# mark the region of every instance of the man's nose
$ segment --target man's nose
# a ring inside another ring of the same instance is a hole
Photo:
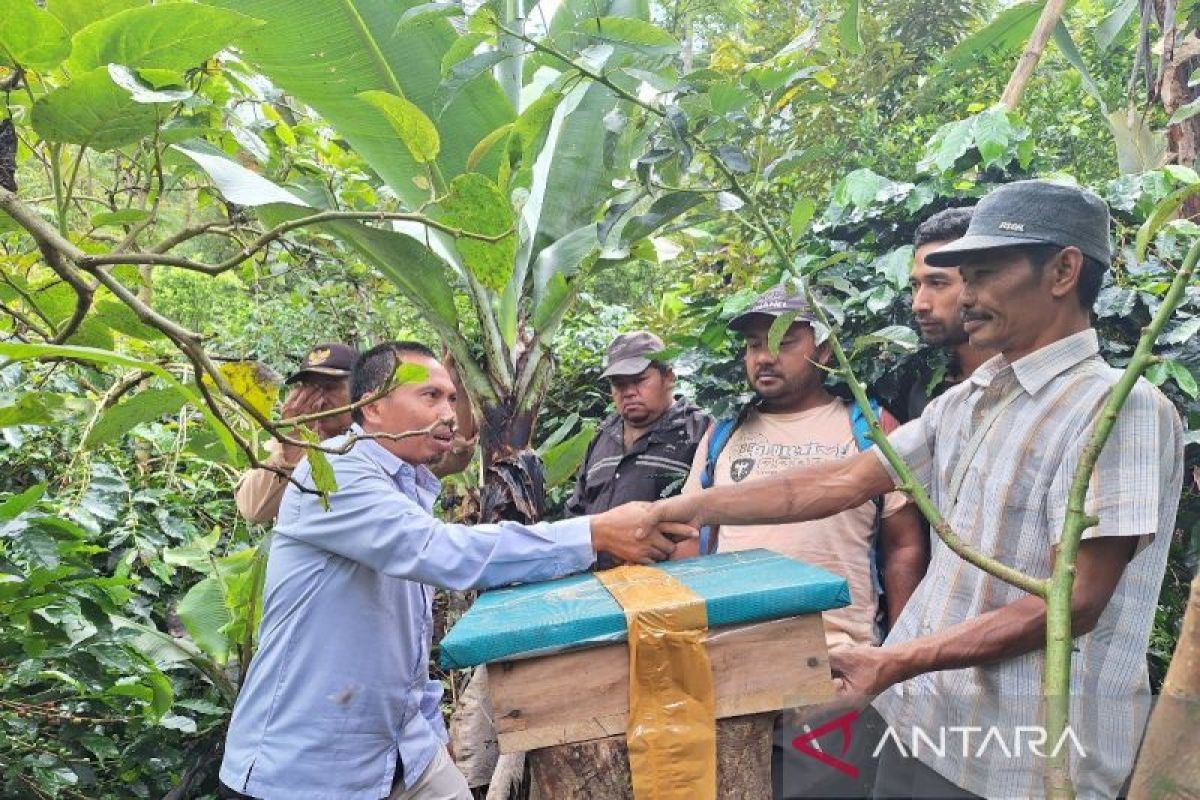
[[[964,282],[958,298],[958,305],[961,307],[972,307],[976,301],[976,293],[971,284]]]
[[[763,346],[753,349],[750,353],[751,364],[755,366],[762,366],[772,364],[777,361],[777,353],[772,353],[770,348],[764,344]]]
[[[912,310],[915,312],[929,311],[932,306],[928,293],[924,287],[919,287],[914,290],[912,302]]]

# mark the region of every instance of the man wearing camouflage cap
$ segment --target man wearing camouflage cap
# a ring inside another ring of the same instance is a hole
[[[1037,742],[1046,631],[1045,602],[966,563],[935,537],[930,567],[881,648],[855,647],[831,653],[831,667],[847,694],[870,697],[894,733],[883,738],[875,797],[1041,797],[1045,755],[1065,746],[1076,794],[1081,797],[1116,797],[1132,768],[1149,698],[1146,652],[1174,525],[1184,464],[1181,419],[1164,395],[1144,379],[1135,385],[1094,468],[1084,511],[1097,519],[1078,550],[1072,601],[1073,634],[1071,740]],[[960,539],[984,554],[1039,579],[1050,575],[1064,521],[1068,492],[1082,450],[1095,426],[1100,407],[1121,373],[1103,362],[1089,315],[1111,258],[1108,208],[1091,192],[1045,181],[1023,181],[999,187],[978,203],[966,235],[927,256],[931,264],[957,264],[962,275],[961,314],[971,345],[999,350],[966,380],[932,401],[919,418],[899,428],[889,438]],[[847,459],[663,501],[652,512],[662,522],[686,521],[694,525],[772,523],[824,518],[901,483],[896,473],[875,448]],[[934,747],[914,746],[924,736]]]

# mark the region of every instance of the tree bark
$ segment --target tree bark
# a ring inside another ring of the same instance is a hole
[[[1172,9],[1167,9],[1164,0],[1159,0],[1156,10],[1164,28],[1162,49],[1164,61],[1160,66],[1158,93],[1167,116],[1173,115],[1179,108],[1196,99],[1200,92],[1197,88],[1188,85],[1192,73],[1200,63],[1200,37],[1193,30],[1177,41]],[[1167,126],[1167,163],[1193,166],[1200,157],[1200,115]],[[1200,198],[1192,197],[1185,201],[1180,214],[1185,218],[1194,218],[1200,214]]]
[[[1030,81],[1046,45],[1061,17],[1066,5],[1066,0],[1048,0],[1042,12],[1024,51],[1002,95],[1001,102],[1010,110],[1017,109],[1024,91]]]
[[[545,489],[543,468],[539,457],[531,448],[533,431],[539,404],[535,404],[529,412],[518,412],[518,399],[514,398],[504,404],[484,406],[481,445],[484,462],[484,482],[481,495],[481,523],[494,523],[507,520],[530,524],[541,520],[545,512]]]
[[[1132,800],[1148,800],[1160,798],[1200,798],[1200,575],[1193,580],[1180,636],[1158,702],[1153,712],[1140,752],[1128,797]]]
[[[537,750],[527,754],[531,783],[530,800],[632,800],[632,789],[627,751],[623,736]],[[771,796],[771,751],[775,712],[717,720],[717,796],[723,800],[762,800]]]

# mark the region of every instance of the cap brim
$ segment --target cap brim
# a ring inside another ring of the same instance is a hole
[[[643,357],[632,357],[615,362],[607,367],[601,374],[601,378],[606,378],[616,376],[629,376],[636,375],[641,373],[651,366],[653,360]]]
[[[997,235],[968,235],[943,246],[925,256],[925,263],[937,267],[955,267],[966,257],[985,252],[1021,246],[1054,244],[1046,239]]]
[[[310,367],[298,371],[290,376],[285,380],[285,384],[291,384],[299,381],[306,377],[317,375],[331,377],[348,378],[351,374],[349,370],[345,370],[337,368],[323,367]]]

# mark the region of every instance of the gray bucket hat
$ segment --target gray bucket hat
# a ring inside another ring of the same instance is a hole
[[[957,266],[965,256],[987,251],[1018,246],[1051,244],[1066,247],[1073,246],[1107,267],[1111,261],[1111,248],[1109,235],[1110,217],[1106,204],[1095,194],[1087,190],[1042,180],[1026,180],[1003,185],[989,193],[976,206],[965,236],[947,244],[926,256],[926,262],[937,267]]]
[[[647,369],[654,361],[648,356],[665,350],[665,345],[659,337],[647,331],[638,331],[619,335],[612,341],[607,350],[604,370],[601,375],[602,378],[637,375]]]

